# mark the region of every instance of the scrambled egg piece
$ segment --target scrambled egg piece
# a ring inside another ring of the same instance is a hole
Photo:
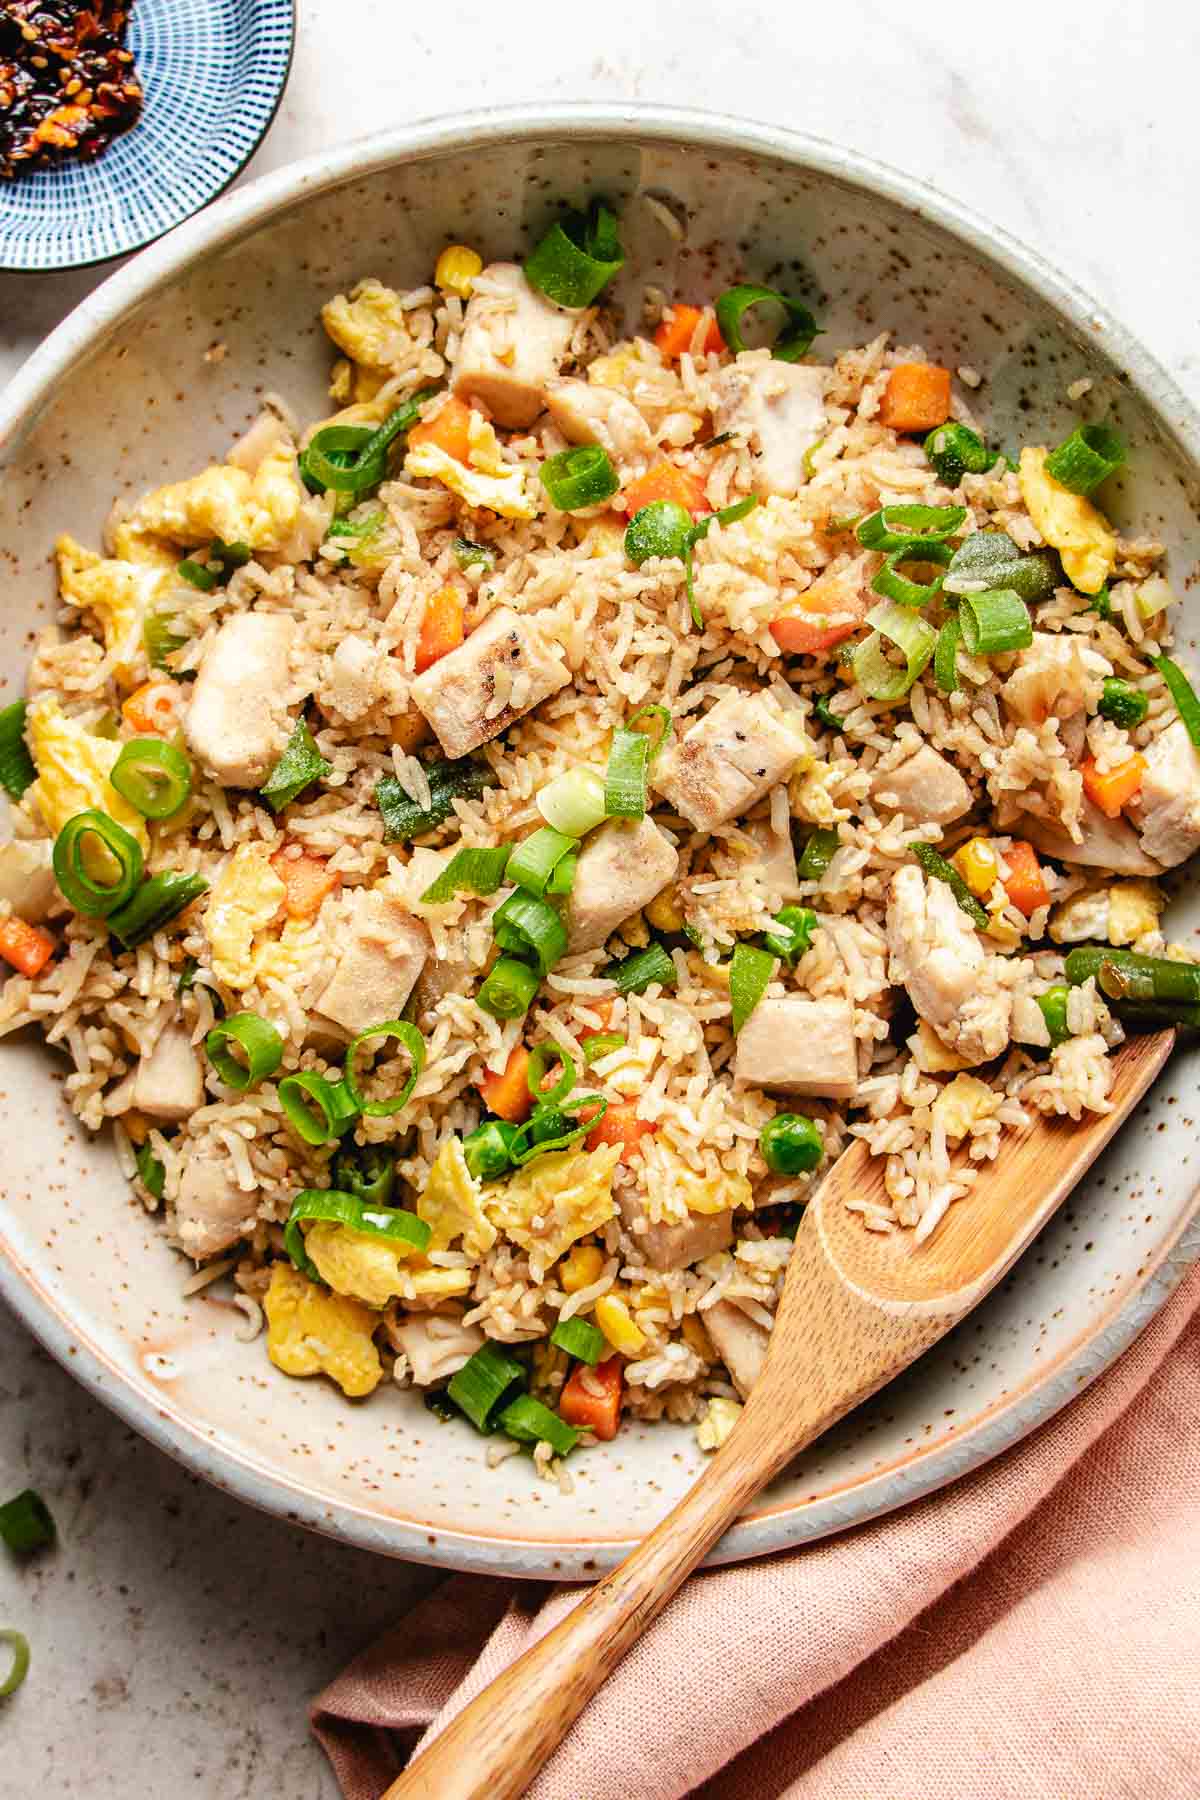
[[[277,937],[269,938],[256,949],[254,957],[255,977],[260,980],[274,979],[293,984],[298,991],[304,986],[318,950],[322,934],[314,922],[297,919],[288,919]]]
[[[1115,946],[1133,945],[1144,935],[1158,931],[1160,915],[1166,899],[1156,884],[1148,880],[1136,879],[1114,883],[1109,891],[1110,899],[1108,926],[1108,941]]]
[[[956,1141],[966,1137],[974,1124],[995,1112],[998,1098],[986,1083],[971,1075],[960,1073],[941,1091],[932,1109],[934,1118],[942,1125],[949,1140]]]
[[[431,1169],[427,1183],[416,1203],[417,1215],[431,1226],[432,1234],[427,1248],[432,1251],[447,1251],[455,1239],[461,1237],[463,1251],[482,1258],[495,1245],[497,1231],[480,1206],[480,1187],[468,1170],[460,1137],[450,1136],[443,1144]]]
[[[697,1423],[697,1440],[700,1448],[707,1451],[719,1449],[727,1440],[743,1410],[741,1403],[718,1396],[710,1399],[705,1416]]]
[[[178,551],[171,546],[153,538],[142,535],[126,522],[121,522],[114,530],[112,536],[114,557],[121,561],[176,572],[179,560]]]
[[[630,1357],[636,1356],[645,1347],[646,1337],[634,1321],[627,1305],[617,1294],[611,1292],[602,1296],[596,1301],[594,1311],[595,1322],[614,1351]]]
[[[71,817],[92,807],[104,812],[137,840],[144,854],[150,846],[144,818],[113,789],[108,777],[122,747],[119,741],[96,737],[76,720],[64,714],[56,698],[44,697],[29,704],[25,736],[39,776],[26,797],[36,808],[48,831],[55,837]]]
[[[1088,499],[1061,486],[1045,470],[1047,450],[1029,446],[1021,451],[1019,462],[1019,483],[1022,496],[1033,522],[1048,545],[1059,550],[1067,577],[1080,592],[1088,595],[1098,593],[1116,566],[1116,537],[1104,516]]]
[[[140,501],[126,522],[129,531],[154,534],[188,546],[203,546],[215,538],[248,544],[252,550],[278,551],[296,528],[306,493],[297,474],[295,454],[289,442],[283,442],[264,458],[252,478],[244,469],[229,464],[213,465],[196,476],[151,492]]]
[[[577,1240],[597,1230],[616,1214],[611,1192],[613,1173],[620,1156],[620,1145],[605,1145],[592,1152],[566,1150],[544,1154],[505,1180],[484,1189],[484,1205],[489,1219],[528,1253],[536,1279]]]
[[[338,295],[322,308],[321,315],[325,330],[336,346],[353,362],[375,370],[388,371],[410,345],[411,338],[398,294],[373,278],[358,283],[349,296]]]
[[[142,630],[145,618],[161,595],[175,585],[173,576],[163,567],[152,562],[103,559],[64,534],[55,546],[61,596],[68,604],[94,612],[102,625],[106,650],[119,654],[118,679],[128,679],[142,651]]]
[[[650,1218],[660,1217],[666,1220],[680,1220],[679,1201],[683,1203],[687,1213],[707,1216],[753,1206],[752,1186],[745,1176],[725,1173],[714,1176],[701,1176],[691,1169],[666,1144],[660,1144],[652,1161],[645,1163],[644,1180],[650,1205]]]
[[[463,1295],[469,1292],[473,1281],[472,1270],[461,1268],[416,1267],[410,1274],[409,1283],[415,1295],[428,1298],[443,1298]]]
[[[487,472],[479,467],[473,442],[471,452],[473,466],[464,465],[435,444],[421,443],[409,449],[404,466],[406,474],[436,479],[471,506],[486,508],[504,517],[528,521],[536,516],[536,506],[526,490],[523,470],[518,466],[505,464],[497,454],[493,468]],[[481,420],[487,431],[495,439],[493,428]]]
[[[334,1293],[362,1301],[373,1308],[383,1308],[389,1300],[405,1291],[406,1261],[413,1253],[410,1245],[364,1233],[331,1221],[319,1220],[309,1227],[305,1235],[306,1254]]]
[[[354,363],[348,359],[342,357],[335,364],[331,373],[328,389],[329,398],[341,403],[353,402],[366,403],[373,401],[388,379],[386,372],[370,369]]]
[[[918,1022],[917,1030],[907,1041],[907,1046],[919,1068],[926,1073],[956,1072],[971,1067],[969,1062],[943,1043],[929,1024],[923,1020]]]
[[[288,1264],[276,1261],[263,1305],[268,1321],[267,1349],[270,1360],[283,1372],[300,1377],[323,1373],[335,1381],[349,1398],[370,1394],[382,1378],[382,1365],[371,1335],[378,1320],[361,1302],[325,1292]]]
[[[212,951],[212,969],[217,979],[238,990],[251,986],[258,972],[253,946],[254,934],[272,923],[286,894],[285,884],[269,866],[269,853],[265,844],[240,844],[213,885],[204,916],[204,926]]]

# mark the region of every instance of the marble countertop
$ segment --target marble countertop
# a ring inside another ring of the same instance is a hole
[[[716,108],[796,126],[903,167],[984,213],[1055,260],[1133,328],[1200,403],[1194,203],[1200,156],[1191,122],[1200,20],[1183,6],[1131,8],[1114,0],[1012,0],[1004,11],[844,1],[825,12],[775,0],[746,0],[737,13],[680,0],[608,0],[603,37],[568,31],[555,0],[513,0],[490,8],[448,0],[428,14],[387,0],[300,0],[297,60],[281,111],[244,180],[354,134],[366,119],[389,124],[462,107],[545,99],[638,100]],[[436,1578],[429,1572],[366,1556],[262,1517],[199,1482],[149,1447],[75,1385],[7,1314],[0,1312],[0,1491],[34,1485],[50,1498],[62,1532],[59,1550],[25,1568],[0,1558],[0,1624],[22,1624],[34,1644],[31,1680],[3,1715],[2,1800],[45,1794],[117,1800],[197,1794],[208,1800],[332,1800],[338,1789],[304,1722],[308,1697]],[[101,277],[88,273],[0,279],[0,383]]]

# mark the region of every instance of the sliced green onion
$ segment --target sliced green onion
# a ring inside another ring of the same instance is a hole
[[[1148,700],[1146,695],[1127,681],[1117,677],[1104,678],[1102,689],[1102,695],[1098,708],[1100,714],[1123,728],[1132,729],[1144,722],[1148,712]]]
[[[1011,589],[1028,603],[1046,599],[1063,580],[1056,557],[1047,549],[1023,554],[1006,533],[994,529],[973,533],[954,552],[944,579],[945,593],[957,595],[991,589]]]
[[[522,1016],[528,1009],[537,990],[540,978],[536,970],[510,956],[502,956],[493,967],[481,987],[476,997],[477,1004],[491,1016],[501,1019],[512,1019]]]
[[[182,965],[175,985],[177,994],[182,995],[193,988],[199,968],[199,962],[193,957],[187,957]]]
[[[927,457],[937,476],[947,487],[956,488],[966,473],[986,473],[998,459],[998,453],[990,452],[976,433],[960,423],[949,422],[935,428],[926,438],[923,446]]]
[[[18,1690],[26,1679],[30,1664],[30,1648],[27,1638],[20,1632],[13,1629],[0,1629],[0,1645],[7,1645],[12,1651],[12,1662],[7,1676],[0,1684],[0,1699],[7,1698]]]
[[[917,841],[908,845],[926,876],[946,883],[959,907],[979,929],[986,929],[990,922],[989,915],[972,893],[959,872],[928,843]]]
[[[531,893],[540,897],[546,891],[547,885],[555,869],[562,859],[576,848],[576,839],[549,826],[540,828],[512,849],[507,866],[507,879]]]
[[[37,778],[37,771],[24,738],[27,710],[26,702],[20,699],[0,710],[0,783],[12,798],[19,800]]]
[[[159,738],[146,737],[129,740],[125,743],[110,773],[109,779],[115,790],[145,817],[157,820],[168,818],[183,806],[191,792],[191,766],[187,758],[175,747]]]
[[[462,1139],[464,1157],[470,1174],[477,1180],[491,1180],[500,1178],[512,1168],[512,1145],[518,1133],[518,1125],[502,1120],[488,1120]]]
[[[1031,617],[1025,603],[1013,590],[1000,589],[962,596],[959,608],[959,618],[965,647],[971,656],[986,656],[1005,653],[1029,647],[1033,634]]]
[[[386,514],[382,511],[376,511],[362,519],[352,520],[347,517],[335,518],[326,537],[330,540],[362,540],[373,536],[386,521]]]
[[[967,517],[966,509],[958,506],[934,506],[923,504],[894,504],[883,507],[860,522],[856,532],[859,542],[867,549],[892,552],[906,550],[915,558],[919,549],[934,543],[940,544],[960,529]]]
[[[303,1220],[333,1222],[356,1232],[406,1246],[420,1255],[427,1249],[432,1233],[430,1225],[413,1213],[402,1210],[372,1206],[353,1194],[332,1190],[302,1190],[294,1199],[284,1233],[285,1250],[297,1268],[314,1280],[321,1281],[319,1272],[307,1256],[301,1224]]]
[[[782,1112],[767,1122],[759,1134],[759,1148],[769,1170],[774,1174],[791,1175],[810,1172],[819,1165],[824,1152],[823,1135],[815,1122],[807,1116]]]
[[[597,1327],[576,1315],[557,1324],[551,1334],[550,1341],[554,1347],[562,1349],[569,1355],[592,1366],[605,1359],[609,1353],[606,1339]]]
[[[1036,998],[1048,1031],[1051,1049],[1066,1041],[1072,1035],[1067,1022],[1068,984],[1057,982]]]
[[[624,264],[624,254],[618,239],[616,217],[603,201],[594,199],[586,215],[574,212],[553,225],[524,263],[525,280],[555,304],[574,310],[589,306]]]
[[[688,547],[693,520],[691,515],[680,503],[660,499],[642,507],[632,516],[624,535],[624,553],[637,568],[652,558],[683,559]]]
[[[134,893],[143,871],[143,854],[136,839],[101,810],[91,808],[70,818],[56,837],[52,855],[54,874],[64,896],[76,911],[86,917],[108,917],[124,905]],[[116,878],[111,883],[94,879],[85,866],[85,857],[90,855],[94,865],[97,859],[116,865]],[[98,852],[92,844],[92,839],[100,846]]]
[[[915,539],[911,544],[887,554],[883,565],[872,580],[872,589],[896,604],[914,609],[920,609],[941,590],[945,576],[939,574],[930,583],[921,582],[901,573],[902,566],[913,563],[948,565],[952,558],[949,546],[935,541],[927,543]]]
[[[789,905],[783,908],[773,921],[773,929],[763,934],[764,944],[774,957],[784,960],[791,966],[811,948],[812,934],[818,923],[816,912],[807,907]]]
[[[499,1412],[496,1422],[500,1430],[513,1441],[532,1444],[547,1442],[555,1455],[561,1457],[570,1453],[578,1444],[580,1432],[530,1394],[520,1394]]]
[[[134,948],[151,937],[209,889],[209,882],[200,875],[169,871],[146,879],[126,904],[108,916],[109,928],[127,949]]]
[[[9,1550],[20,1555],[29,1554],[52,1543],[57,1535],[54,1520],[42,1497],[36,1491],[27,1488],[0,1507],[0,1537]]]
[[[344,1081],[333,1082],[314,1071],[301,1071],[283,1078],[278,1085],[278,1099],[287,1119],[303,1142],[311,1146],[323,1145],[344,1134],[359,1116],[359,1108],[348,1092]]]
[[[177,574],[187,584],[203,592],[211,592],[217,586],[218,574],[196,559],[187,558],[177,565]]]
[[[456,537],[453,546],[453,553],[459,569],[465,571],[474,566],[482,566],[487,572],[495,567],[497,553],[491,546],[478,544],[460,537]]]
[[[205,1038],[206,1053],[223,1084],[240,1092],[248,1091],[275,1072],[283,1058],[283,1038],[274,1026],[253,1011],[244,1011],[229,1017],[212,1027]],[[229,1047],[232,1043],[244,1053],[239,1059]]]
[[[502,948],[535,958],[539,975],[544,975],[566,953],[567,931],[557,911],[544,900],[518,888],[492,915],[493,930]]]
[[[801,463],[804,476],[806,481],[811,481],[816,474],[815,456],[826,440],[821,438],[807,447],[802,456]]]
[[[135,1163],[139,1177],[147,1191],[157,1200],[162,1200],[165,1188],[165,1166],[153,1152],[148,1143],[144,1143],[135,1151]]]
[[[784,310],[785,320],[771,347],[772,358],[783,361],[796,361],[806,354],[820,331],[812,314],[804,304],[773,289],[755,284],[739,284],[725,291],[715,302],[716,319],[726,346],[735,354],[748,349],[742,330],[742,321],[746,314],[767,302]]]
[[[476,1351],[450,1381],[447,1389],[448,1395],[478,1430],[484,1432],[491,1429],[496,1412],[525,1384],[525,1368],[501,1346],[490,1341]]]
[[[937,640],[938,632],[906,605],[888,601],[873,609],[865,621],[875,629],[855,650],[852,666],[855,680],[864,693],[873,700],[892,704],[907,694],[932,657]],[[895,645],[906,659],[903,669],[889,661],[883,648],[885,642]]]
[[[385,842],[408,841],[437,829],[451,816],[456,798],[478,798],[497,779],[488,765],[465,758],[453,762],[444,761],[426,766],[426,772],[430,789],[430,805],[424,809],[411,799],[394,776],[382,777],[375,789],[376,802],[383,817]]]
[[[601,1059],[626,1046],[628,1040],[625,1035],[618,1033],[594,1033],[580,1039],[580,1047],[583,1051],[585,1064],[589,1066]]]
[[[828,696],[819,694],[814,701],[814,713],[819,722],[828,729],[840,732],[844,730],[845,720],[832,710]]]
[[[332,766],[319,752],[306,721],[302,716],[296,723],[284,752],[259,792],[277,815],[315,781],[331,772]]]
[[[597,444],[575,446],[553,456],[542,463],[539,472],[540,481],[552,504],[560,511],[569,513],[602,503],[618,491],[620,483],[609,453]]]
[[[1044,466],[1046,472],[1063,487],[1076,494],[1088,496],[1126,460],[1126,448],[1121,438],[1110,428],[1101,424],[1089,425],[1078,426],[1061,445],[1047,456]]]
[[[514,1166],[521,1167],[544,1154],[567,1149],[589,1134],[604,1116],[608,1106],[607,1098],[598,1094],[575,1095],[570,1112],[548,1105],[538,1105],[529,1120],[519,1128],[511,1144],[511,1154]],[[584,1120],[577,1118],[578,1108],[589,1106],[589,1116]]]
[[[678,977],[674,961],[661,944],[654,943],[644,949],[636,951],[618,962],[610,964],[600,972],[602,977],[613,981],[621,994],[641,992],[654,983],[670,986],[676,984]]]
[[[648,774],[672,731],[671,713],[665,706],[651,704],[640,707],[625,725],[615,729],[606,775],[605,790],[605,811],[610,816],[641,819],[646,811]],[[648,714],[660,720],[661,729],[656,739],[635,729],[637,722]]]
[[[759,504],[759,497],[755,494],[705,517],[692,525],[685,540],[684,555],[686,596],[692,621],[697,630],[704,630],[703,617],[695,596],[693,556],[695,545],[706,538],[714,521],[723,526],[736,522],[747,516]]]
[[[759,1004],[773,976],[776,966],[776,959],[770,952],[740,942],[734,949],[730,966],[730,988],[733,1032],[737,1034]]]
[[[1108,586],[1105,582],[1090,599],[1088,610],[1095,613],[1101,620],[1108,621],[1112,615],[1112,609],[1111,594]]]
[[[497,891],[504,879],[510,856],[510,846],[505,845],[494,848],[461,849],[456,852],[441,873],[420,896],[421,904],[438,904],[451,900],[457,893],[465,891],[481,896],[489,896]]]
[[[561,1106],[576,1084],[576,1072],[573,1060],[563,1048],[553,1043],[544,1043],[535,1047],[529,1058],[526,1074],[528,1091],[536,1104],[550,1107]],[[547,1089],[544,1084],[549,1069],[557,1063],[561,1071],[557,1080]]]
[[[797,876],[800,881],[820,880],[827,870],[840,845],[839,834],[835,828],[818,828],[809,835],[797,865]]]
[[[177,633],[172,627],[172,614],[158,611],[148,612],[143,622],[142,635],[144,649],[149,667],[172,675],[168,659],[189,641],[187,634]]]
[[[420,420],[420,402],[430,397],[427,391],[414,396],[399,407],[376,429],[354,425],[330,425],[317,432],[299,458],[299,471],[306,486],[313,492],[320,493],[329,490],[360,500],[376,489],[387,476],[388,452],[393,441]]]
[[[426,1052],[425,1040],[416,1026],[402,1020],[389,1020],[370,1027],[356,1035],[347,1047],[343,1068],[343,1081],[349,1098],[364,1115],[371,1117],[388,1117],[400,1112],[408,1102],[424,1067]],[[387,1100],[365,1100],[360,1090],[356,1059],[361,1047],[377,1037],[396,1040],[408,1054],[411,1064],[410,1072],[399,1094]]]
[[[962,630],[959,618],[955,615],[947,618],[938,632],[933,661],[935,682],[943,693],[953,693],[960,688],[957,671],[958,653],[962,637]]]
[[[1190,682],[1180,666],[1165,655],[1150,658],[1153,665],[1162,677],[1173,699],[1193,745],[1200,749],[1200,703]]]
[[[545,891],[548,896],[567,896],[572,892],[579,859],[577,852],[573,850],[558,862],[549,879]]]
[[[355,1196],[371,1208],[388,1207],[394,1186],[395,1170],[393,1155],[384,1145],[369,1145],[361,1149],[341,1149],[334,1158],[331,1170],[335,1190]],[[340,1110],[341,1100],[334,1102]]]
[[[605,820],[605,788],[602,778],[592,769],[577,766],[556,776],[539,792],[536,801],[539,812],[548,825],[570,838],[580,838]]]

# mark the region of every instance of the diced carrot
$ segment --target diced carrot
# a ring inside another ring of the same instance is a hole
[[[521,1123],[529,1117],[533,1102],[528,1087],[527,1074],[530,1057],[528,1050],[519,1043],[512,1051],[502,1074],[487,1072],[477,1084],[484,1102],[489,1111],[511,1123]]]
[[[1025,841],[1015,841],[1003,855],[1009,871],[1004,883],[1009,899],[1028,919],[1039,907],[1049,904],[1050,894],[1039,862],[1032,845]]]
[[[851,593],[840,583],[831,605],[828,588],[823,593],[818,582],[812,589],[796,598],[771,622],[770,631],[782,651],[789,654],[816,655],[833,648],[852,635],[869,609],[870,599],[866,592]],[[853,615],[833,624],[829,623],[830,616]]]
[[[1124,807],[1140,790],[1147,765],[1144,757],[1136,752],[1114,768],[1101,773],[1093,757],[1086,758],[1081,766],[1084,792],[1108,818],[1117,818]]]
[[[285,843],[270,859],[271,867],[286,887],[283,908],[290,919],[310,920],[316,916],[325,898],[340,885],[340,873],[330,871],[327,860],[307,852],[294,857]]]
[[[464,641],[464,604],[458,589],[450,584],[435,592],[425,604],[416,650],[415,665],[417,673],[422,673]]]
[[[456,396],[451,396],[432,420],[420,422],[408,432],[408,447],[432,444],[456,460],[466,464],[469,455],[470,441],[469,437],[472,409]]]
[[[560,1400],[559,1412],[564,1421],[578,1428],[592,1432],[600,1440],[611,1441],[618,1431],[623,1390],[623,1371],[620,1357],[614,1356],[592,1368],[580,1364],[574,1371],[564,1386]]]
[[[643,508],[657,501],[673,501],[698,518],[709,511],[703,485],[696,476],[667,461],[660,461],[624,490],[623,495],[630,519]]]
[[[892,371],[882,397],[878,414],[879,423],[896,431],[904,433],[924,432],[944,423],[950,415],[951,379],[949,370],[941,366],[927,363],[898,364]]]
[[[595,1014],[600,1020],[602,1029],[607,1029],[610,1024],[615,1003],[611,1000],[593,1000],[590,1004],[589,1010]]]
[[[655,1131],[654,1123],[637,1117],[636,1102],[627,1102],[609,1107],[584,1141],[588,1152],[607,1145],[620,1145],[620,1162],[628,1162],[639,1149],[642,1137]]]
[[[668,360],[676,359],[689,350],[704,309],[678,301],[669,310],[670,316],[664,319],[655,332],[653,342]],[[722,353],[726,347],[715,318],[710,315],[707,329],[701,341],[701,350],[707,353]]]
[[[179,692],[178,685],[170,681],[153,681],[144,684],[131,693],[122,706],[122,714],[127,723],[136,731],[146,734],[164,736],[170,734],[176,727],[176,708]]]
[[[39,974],[54,953],[55,941],[50,934],[16,916],[12,915],[0,922],[0,955],[22,974],[28,977],[34,977]]]

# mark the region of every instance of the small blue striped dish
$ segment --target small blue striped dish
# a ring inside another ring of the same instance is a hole
[[[128,40],[146,96],[140,121],[90,162],[70,162],[0,182],[0,270],[59,271],[101,262],[138,249],[183,221],[223,191],[249,160],[273,120],[287,80],[293,52],[295,26],[293,0],[134,0]]]

